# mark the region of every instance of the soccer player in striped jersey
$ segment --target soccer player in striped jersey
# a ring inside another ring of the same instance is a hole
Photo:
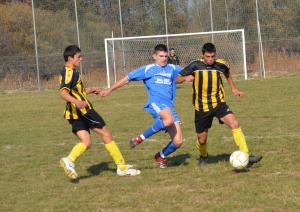
[[[176,78],[182,67],[171,64],[167,64],[167,47],[163,44],[158,44],[154,49],[153,56],[155,63],[143,66],[131,72],[125,77],[117,82],[108,89],[101,91],[101,96],[106,96],[114,90],[127,84],[131,81],[143,81],[144,85],[148,92],[148,100],[144,107],[144,109],[152,115],[154,119],[154,123],[145,131],[141,135],[136,137],[130,141],[130,146],[134,147],[157,132],[166,131],[169,133],[171,141],[159,152],[154,157],[160,168],[167,168],[167,156],[176,151],[183,143],[182,132],[179,118],[174,108],[174,103],[176,91]]]
[[[102,90],[98,87],[94,87],[85,89],[79,72],[76,70],[80,65],[82,59],[80,47],[73,45],[66,47],[64,54],[64,58],[66,63],[61,72],[60,81],[60,95],[66,102],[66,106],[64,116],[68,121],[72,127],[72,132],[81,140],[73,148],[67,157],[61,158],[60,163],[61,166],[64,170],[69,178],[73,179],[77,179],[78,175],[75,170],[75,162],[87,149],[91,147],[90,129],[92,129],[96,134],[102,138],[105,147],[111,156],[117,166],[117,174],[120,176],[134,176],[140,174],[139,170],[134,169],[131,165],[127,165],[117,145],[113,139],[111,132],[107,127],[103,119],[94,109],[87,97],[88,94],[97,94]]]
[[[193,103],[195,110],[195,125],[197,136],[196,146],[200,153],[199,164],[202,165],[206,165],[208,161],[207,143],[208,131],[211,127],[214,116],[218,118],[220,124],[226,123],[232,130],[233,137],[236,144],[240,150],[248,154],[249,154],[248,147],[242,130],[237,119],[229,107],[226,103],[224,98],[225,96],[221,75],[224,75],[231,89],[232,93],[236,96],[244,96],[244,92],[238,90],[232,78],[229,67],[225,60],[221,59],[216,59],[216,49],[213,43],[205,43],[202,48],[202,59],[194,61],[185,67],[179,74],[176,81],[179,83],[185,82],[188,76],[194,76],[193,85]],[[252,164],[261,160],[262,156],[249,156],[249,163]]]

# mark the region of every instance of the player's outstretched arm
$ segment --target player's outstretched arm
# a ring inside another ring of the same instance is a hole
[[[105,89],[101,91],[100,90],[100,94],[103,98],[104,97],[108,95],[114,90],[119,88],[129,83],[129,80],[127,76],[123,78],[122,79],[115,83],[109,88]]]
[[[197,68],[197,61],[195,61],[189,64],[180,71],[176,79],[176,83],[179,84],[183,83],[184,82],[193,82],[194,78],[194,72]]]
[[[192,82],[194,79],[193,75],[184,76],[178,75],[176,79],[176,83],[179,84],[183,83],[184,82]]]
[[[99,94],[100,93],[102,89],[99,87],[89,87],[91,88],[86,88],[86,93],[89,94]]]
[[[226,76],[226,79],[231,88],[232,93],[236,96],[243,96],[246,94],[242,91],[238,90],[238,89],[235,84],[230,73],[229,73],[227,78]]]
[[[86,107],[87,105],[88,104],[84,101],[80,101],[75,98],[69,94],[69,93],[66,89],[62,89],[60,92],[60,96],[67,102],[70,102],[75,104],[77,108],[81,109]]]

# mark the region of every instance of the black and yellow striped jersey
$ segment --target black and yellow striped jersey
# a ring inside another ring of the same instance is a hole
[[[214,108],[220,103],[226,101],[224,100],[225,94],[224,89],[222,81],[221,74],[222,72],[226,78],[229,77],[230,72],[227,64],[225,60],[221,59],[217,59],[213,65],[207,65],[202,59],[194,61],[184,68],[179,74],[179,75],[183,76],[192,75],[194,76],[193,87],[193,103],[195,110],[200,111],[208,112]]]
[[[87,94],[82,82],[80,74],[76,69],[73,69],[67,66],[65,66],[61,72],[60,81],[60,90],[64,89],[68,90],[70,95],[77,99],[81,101],[85,101],[88,105],[84,108],[80,109],[76,108],[76,104],[69,102],[67,102],[64,114],[64,117],[69,120],[78,119],[78,114],[80,114],[85,115],[89,109],[93,109],[93,108],[92,104],[88,101],[87,96]]]

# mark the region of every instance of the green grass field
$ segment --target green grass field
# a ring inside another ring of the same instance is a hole
[[[64,103],[60,98],[57,91],[33,92],[0,92],[1,103],[0,142],[0,211],[173,211],[300,211],[300,100],[299,89],[300,75],[281,78],[274,78],[262,81],[254,80],[237,82],[238,87],[246,92],[247,96],[242,98],[234,97],[226,86],[227,101],[237,116],[246,135],[249,147],[253,154],[261,154],[265,157],[260,163],[253,166],[249,172],[235,173],[226,159],[236,149],[230,130],[225,126],[219,125],[216,119],[210,131],[208,149],[210,156],[210,164],[204,168],[198,167],[197,162],[198,155],[194,146],[195,139],[194,128],[194,113],[191,103],[191,85],[180,85],[177,93],[176,108],[182,121],[185,143],[171,158],[170,167],[164,170],[159,169],[154,162],[153,155],[168,142],[168,134],[161,133],[154,136],[133,150],[128,147],[128,140],[140,133],[152,123],[152,118],[142,109],[147,97],[142,86],[129,86],[113,93],[108,97],[91,96],[90,98],[98,112],[103,116],[114,135],[128,163],[136,165],[143,172],[139,177],[118,177],[115,172],[115,167],[99,138],[92,134],[94,146],[78,160],[77,170],[81,177],[78,183],[70,182],[59,165],[59,159],[68,153],[77,140],[70,130],[70,126],[63,118]]]

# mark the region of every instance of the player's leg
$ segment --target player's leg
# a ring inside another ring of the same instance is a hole
[[[141,173],[140,170],[134,169],[133,166],[126,164],[126,163],[122,154],[116,143],[113,139],[112,135],[109,129],[105,126],[101,128],[93,128],[93,132],[94,130],[102,139],[104,143],[104,145],[106,149],[109,153],[113,160],[117,166],[117,174],[120,176],[135,176],[140,174]]]
[[[132,139],[131,139],[129,143],[131,148],[133,148],[144,141],[144,140],[161,131],[162,130],[166,130],[166,127],[172,125],[174,122],[170,109],[163,104],[153,103],[152,103],[145,109],[153,116],[154,120],[154,123],[140,135]]]
[[[84,129],[82,129],[86,127],[79,127],[80,124],[77,124],[73,125],[73,132],[75,133],[80,140],[80,142],[75,145],[67,157],[61,158],[60,162],[61,168],[62,166],[64,170],[69,178],[74,179],[76,179],[78,176],[75,169],[75,161],[91,146],[91,142],[90,135],[88,131]],[[77,125],[77,129],[75,129],[74,130],[74,126],[76,128]],[[81,121],[75,121],[78,123]],[[79,130],[79,128],[81,128],[81,130]],[[77,130],[78,128],[78,131],[75,130]]]
[[[219,110],[217,115],[219,116],[220,121],[224,123],[231,128],[235,144],[239,147],[239,150],[249,154],[249,152],[247,144],[246,139],[242,130],[236,117],[235,116],[226,104],[223,104],[223,109],[221,109]],[[262,158],[262,156],[251,156],[253,155],[249,156],[249,161],[250,163],[254,163],[259,162]]]
[[[208,129],[205,129],[205,130],[199,133],[197,133],[197,136],[196,147],[199,151],[200,155],[206,157],[208,155],[206,146],[207,142],[208,133]]]
[[[168,162],[166,157],[173,153],[179,148],[180,148],[183,143],[182,131],[181,128],[180,123],[174,123],[173,125],[167,128],[168,132],[170,136],[171,140],[160,152],[156,153],[155,158],[155,159],[161,168],[166,168]]]
[[[102,138],[105,147],[108,152],[117,166],[117,174],[121,176],[134,176],[140,174],[140,171],[132,168],[132,166],[126,164],[123,156],[116,143],[113,139],[112,133],[110,131],[106,126],[106,125],[103,119],[96,111],[92,110],[93,111],[88,111],[90,112],[84,116],[88,120],[89,126],[94,132]]]
[[[168,110],[163,110],[160,114],[160,115],[165,122],[164,123],[166,124],[167,132],[169,133],[171,140],[162,150],[155,155],[155,159],[159,164],[161,168],[166,168],[167,166],[167,161],[166,157],[176,151],[183,143],[182,131],[181,128],[179,119],[176,112],[173,108],[168,108]]]
[[[146,139],[159,132],[160,131],[165,129],[164,123],[160,117],[156,117],[154,120],[154,123],[140,135],[132,139],[131,139],[129,143],[131,148],[133,148],[144,141]]]
[[[228,114],[220,119],[222,120],[221,121],[225,123],[225,124],[231,128],[234,140],[236,145],[239,147],[240,151],[242,151],[248,154],[249,152],[245,137],[243,132],[239,125],[239,124],[234,114]]]
[[[206,165],[208,161],[207,141],[208,133],[209,128],[211,128],[213,119],[213,115],[210,111],[208,112],[199,111],[195,111],[195,127],[197,135],[196,146],[197,149],[199,153],[199,165]]]
[[[69,155],[68,154],[68,158],[70,158],[72,162],[75,162],[87,149],[91,147],[91,140],[89,132],[86,130],[81,130],[76,132],[77,137],[80,139],[80,142],[74,146]]]

